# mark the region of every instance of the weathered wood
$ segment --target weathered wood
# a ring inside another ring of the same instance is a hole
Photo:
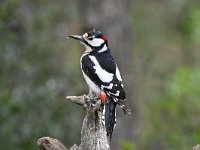
[[[199,144],[195,146],[194,145],[193,150],[200,150],[200,145]]]
[[[105,125],[103,123],[102,117],[102,113],[103,107],[99,99],[94,97],[90,97],[85,95],[81,96],[67,96],[66,98],[71,101],[75,103],[84,107],[86,111],[86,114],[83,123],[81,133],[81,143],[78,147],[76,144],[72,147],[71,146],[70,150],[110,150],[109,139],[107,138]],[[48,137],[43,137],[38,140],[38,145],[41,150],[67,150],[67,149],[59,140]]]
[[[41,150],[110,150],[109,140],[108,139],[106,135],[106,131],[105,126],[103,123],[102,116],[102,106],[100,102],[97,98],[91,98],[85,95],[81,96],[67,96],[66,98],[71,101],[75,103],[84,107],[86,111],[86,115],[83,122],[81,133],[81,143],[78,147],[75,143],[74,146],[69,149],[66,148],[59,140],[49,137],[43,137],[39,139],[38,140],[38,145]],[[195,146],[194,145],[193,150],[200,150],[200,146],[199,144]]]
[[[51,138],[52,137],[43,137],[39,139],[38,140],[38,145],[41,150],[67,150],[67,149],[59,140]]]
[[[84,106],[86,104],[85,99],[88,97],[85,95],[81,95],[83,96],[67,96],[66,99],[71,101],[77,104]]]

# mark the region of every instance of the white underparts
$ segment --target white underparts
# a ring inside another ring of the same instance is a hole
[[[92,90],[93,92],[97,94],[100,93],[101,90],[100,89],[94,82],[90,80],[88,76],[83,72],[82,72],[87,84],[88,84],[88,85]]]

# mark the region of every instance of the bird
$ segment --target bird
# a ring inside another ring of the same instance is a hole
[[[82,35],[69,35],[69,37],[78,41],[85,46],[85,50],[80,59],[80,63],[83,76],[89,88],[89,94],[90,96],[94,94],[98,95],[101,101],[104,106],[103,112],[107,135],[111,139],[113,132],[114,127],[116,123],[116,105],[118,104],[122,109],[125,115],[130,114],[130,110],[127,106],[125,101],[126,95],[122,81],[121,75],[116,62],[112,55],[111,56],[111,51],[108,46],[108,41],[106,36],[102,34],[100,30],[93,29],[92,31],[88,31]]]

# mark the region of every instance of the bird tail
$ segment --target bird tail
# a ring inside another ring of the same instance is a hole
[[[108,98],[110,99],[107,99],[107,103],[106,103],[104,108],[105,110],[105,123],[107,134],[107,136],[111,139],[114,127],[116,123],[116,104],[117,104],[112,98]]]
[[[122,108],[125,115],[130,114],[131,114],[131,112],[130,108],[126,105],[125,100],[123,100],[119,99],[117,103],[119,106],[120,104],[121,109]]]

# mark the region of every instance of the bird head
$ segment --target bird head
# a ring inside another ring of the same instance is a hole
[[[87,32],[82,35],[69,35],[69,37],[79,41],[87,48],[90,48],[91,50],[91,51],[97,48],[101,48],[102,47],[106,44],[107,46],[107,40],[106,36],[103,35],[100,31],[96,31],[94,28],[93,31],[91,31]]]

